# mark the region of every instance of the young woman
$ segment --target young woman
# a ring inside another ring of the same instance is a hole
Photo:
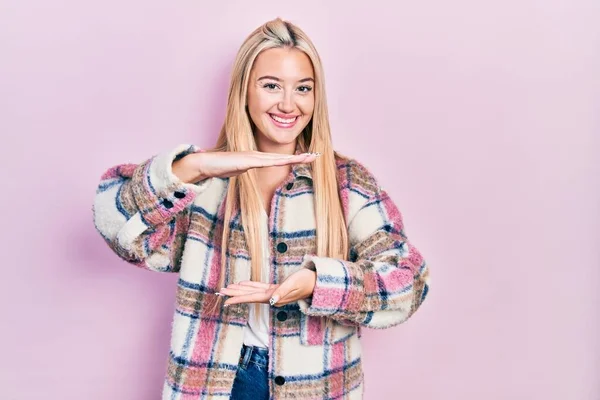
[[[256,29],[243,43],[234,63],[224,124],[214,149],[199,149],[192,145],[181,145],[138,164],[121,164],[103,174],[94,204],[95,227],[118,256],[139,267],[154,271],[179,273],[179,278],[163,399],[362,399],[364,389],[360,339],[362,327],[387,328],[407,320],[419,307],[428,291],[428,269],[419,251],[407,240],[400,212],[372,174],[359,162],[334,152],[331,141],[322,65],[314,45],[300,28],[278,18]]]

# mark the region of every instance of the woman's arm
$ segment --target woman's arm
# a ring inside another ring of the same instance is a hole
[[[154,157],[141,164],[124,164],[113,167],[104,174],[98,187],[93,209],[96,228],[116,254],[125,260],[145,269],[163,272],[178,272],[180,268],[180,259],[190,222],[190,207],[196,196],[202,193],[210,184],[213,178],[226,178],[241,174],[252,168],[287,165],[313,162],[318,155],[308,153],[296,155],[266,153],[253,151],[243,152],[201,152],[195,146],[181,145],[174,150]]]
[[[160,272],[178,272],[180,267],[180,259],[190,219],[190,206],[197,195],[204,191],[210,183],[210,179],[204,180],[198,184],[188,183],[183,180],[193,180],[189,167],[182,166],[183,157],[198,151],[195,146],[181,145],[171,151],[158,155],[140,164],[122,164],[111,168],[104,173],[98,186],[93,207],[94,221],[97,230],[116,254],[123,259],[139,267]],[[178,176],[174,173],[173,162],[176,162]]]
[[[350,261],[306,255],[302,267],[315,270],[317,274],[317,281],[311,298],[298,301],[301,311],[308,315],[330,317],[343,324],[351,324],[374,328],[387,328],[405,321],[416,311],[425,299],[429,286],[429,270],[419,251],[409,242],[405,233],[401,213],[385,191],[380,189],[368,198],[349,223]]]

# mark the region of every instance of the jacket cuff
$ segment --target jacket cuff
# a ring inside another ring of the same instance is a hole
[[[178,213],[185,209],[194,201],[195,197],[204,191],[210,185],[211,179],[207,179],[195,184],[184,183],[172,172],[172,163],[177,160],[189,154],[199,151],[197,147],[192,145],[179,145],[175,149],[158,155],[139,165],[133,173],[131,184],[132,195],[141,215],[142,220],[147,226],[152,227],[168,222]]]
[[[359,311],[364,298],[362,270],[354,267],[353,263],[332,258],[305,255],[301,268],[307,268],[316,271],[317,278],[312,297],[298,301],[299,309],[307,315],[320,316],[350,316]]]

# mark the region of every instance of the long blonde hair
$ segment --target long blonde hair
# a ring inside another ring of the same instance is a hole
[[[251,33],[242,44],[235,59],[231,76],[225,120],[216,144],[216,148],[208,151],[252,151],[257,150],[252,128],[253,124],[245,106],[250,73],[257,56],[264,50],[274,48],[294,48],[303,51],[311,60],[315,76],[315,104],[312,119],[297,139],[301,151],[320,152],[321,156],[311,164],[315,201],[317,245],[317,255],[346,259],[348,250],[348,235],[340,197],[338,192],[337,171],[335,156],[341,156],[334,152],[331,139],[322,63],[314,45],[303,31],[291,23],[278,18],[264,24]],[[230,231],[230,221],[236,208],[240,207],[242,224],[251,259],[251,280],[261,281],[262,259],[262,249],[260,235],[262,204],[255,170],[252,169],[238,176],[230,178],[226,200],[221,251],[221,267],[220,288],[224,283],[227,250]]]

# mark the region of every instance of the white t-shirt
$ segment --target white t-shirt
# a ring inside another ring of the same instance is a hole
[[[256,316],[255,309],[255,303],[249,303],[249,317],[247,326],[244,329],[244,345],[252,346],[268,348],[269,322],[269,304],[260,304],[260,313]],[[262,209],[262,223],[261,236],[263,252],[262,278],[262,282],[269,282],[270,268],[270,247],[268,237],[268,217],[264,209]]]

